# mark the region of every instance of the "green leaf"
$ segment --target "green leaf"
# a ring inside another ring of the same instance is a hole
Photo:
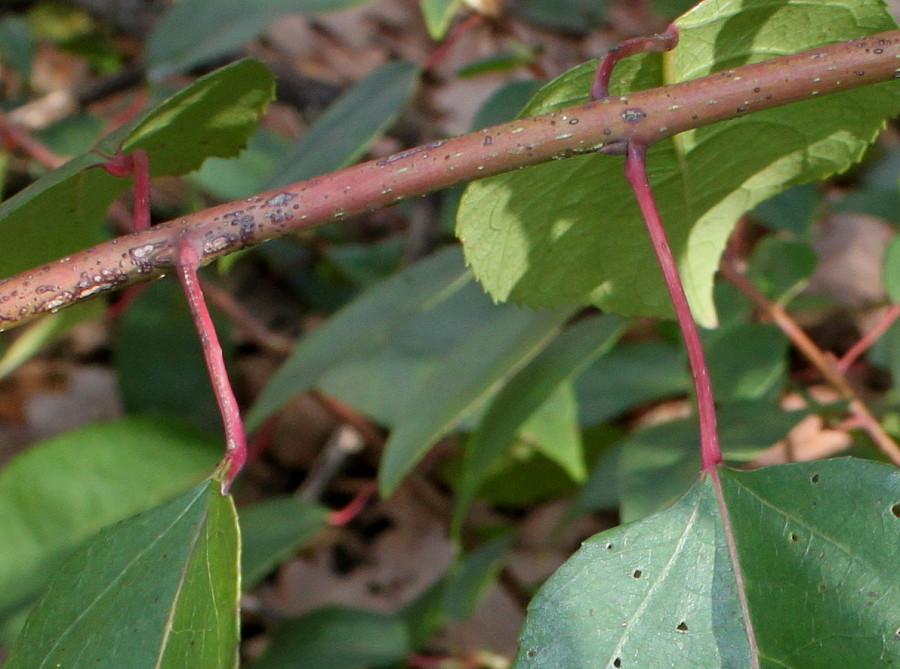
[[[472,61],[459,68],[456,75],[461,78],[467,78],[495,72],[505,72],[519,68],[533,62],[537,55],[537,51],[521,43],[514,43],[514,48],[506,49]],[[515,109],[521,109],[527,101],[527,99]],[[539,86],[538,82],[531,81],[535,88]]]
[[[414,90],[420,71],[416,64],[401,61],[389,63],[378,68],[356,83],[330,106],[300,138],[267,180],[264,187],[272,188],[331,172],[351,164],[367,151],[373,141],[394,121]]]
[[[717,403],[759,399],[776,386],[786,373],[788,340],[777,326],[769,323],[744,323],[731,326],[716,333],[706,348],[710,379]]]
[[[595,425],[620,415],[632,407],[650,401],[671,396],[679,396],[687,392],[690,380],[682,357],[675,348],[657,341],[621,343],[586,369],[574,382],[579,403],[581,423],[588,425]]]
[[[900,479],[894,466],[846,458],[767,468],[749,472],[722,470],[722,486],[740,556],[753,626],[756,632],[760,657],[766,659],[767,666],[817,669],[842,665],[847,657],[860,667],[892,666],[900,663],[900,649],[897,642],[897,621],[900,616],[900,599],[895,568],[900,542]]]
[[[818,263],[817,253],[807,244],[802,242],[784,240],[774,237],[767,237],[760,242],[754,250],[747,276],[751,279],[759,290],[773,301],[785,306],[800,292],[805,288]]]
[[[564,309],[536,311],[512,307],[498,308],[493,316],[465,339],[430,371],[415,387],[407,404],[400,409],[395,426],[386,445],[379,472],[379,482],[382,495],[390,494],[414,465],[436,441],[446,434],[464,415],[486,396],[505,378],[543,349],[563,322],[573,312]]]
[[[696,478],[700,465],[698,449],[699,439],[696,416],[638,428],[625,440],[618,458],[617,480],[621,504],[620,513],[623,522],[639,519],[666,507],[685,493]],[[718,415],[721,446],[725,459],[733,462],[748,461],[784,437],[809,411],[786,411],[765,401],[727,403],[721,407]]]
[[[32,61],[34,54],[34,45],[26,22],[20,17],[13,15],[0,19],[0,62],[5,63],[19,73],[25,82],[30,81]]]
[[[822,197],[817,186],[813,184],[804,184],[792,187],[760,203],[754,211],[754,216],[767,226],[775,229],[793,233],[799,239],[808,239],[812,225],[818,213],[822,203]]]
[[[718,470],[743,578],[744,593],[739,592],[711,479],[706,475],[669,509],[635,523],[620,526],[591,538],[543,587],[530,605],[514,669],[574,667],[751,667],[809,669],[844,666],[849,657],[856,666],[887,666],[900,661],[900,650],[895,639],[900,603],[894,567],[900,544],[900,481],[895,468],[873,462],[845,459],[780,466],[745,472]],[[752,665],[746,623],[752,624],[757,651]],[[746,595],[750,620],[744,620],[739,595]]]
[[[439,41],[444,37],[451,24],[453,17],[462,5],[461,0],[420,0],[420,7],[429,35],[432,40]]]
[[[6,617],[25,605],[40,592],[50,574],[73,549],[104,526],[146,509],[207,477],[221,455],[221,446],[194,430],[168,420],[129,418],[72,431],[37,445],[13,459],[0,473],[0,534],[3,538],[3,549],[0,553],[0,617]]]
[[[27,669],[41,666],[108,668],[223,669],[237,667],[239,574],[238,567],[239,538],[232,498],[220,495],[220,482],[213,480],[199,484],[182,495],[129,520],[106,529],[77,551],[59,571],[27,621],[5,667]]]
[[[896,187],[888,187],[866,186],[860,189],[850,192],[833,204],[834,211],[840,211],[859,212],[882,218],[895,225],[900,224],[900,190]]]
[[[357,669],[361,667],[383,666],[400,660],[411,651],[406,626],[402,618],[373,612],[335,607],[320,610],[287,622],[278,628],[270,647],[259,661],[252,664],[251,669]]]
[[[237,156],[257,127],[257,120],[274,97],[275,77],[263,64],[253,60],[245,59],[219,69],[197,80],[162,103],[135,125],[123,142],[123,150],[145,149],[149,156],[152,176],[185,174],[199,168],[205,159],[212,156],[224,158]]]
[[[133,125],[110,134],[97,145],[98,151],[113,155],[120,148],[127,152],[139,148],[148,151],[152,176],[177,175],[197,169],[208,156],[235,156],[255,129],[257,119],[274,93],[274,81],[270,72],[258,62],[246,60],[235,63],[203,77],[170,98]],[[130,185],[130,180],[114,177],[98,167],[107,159],[94,153],[88,153],[47,174],[0,205],[0,275],[8,276],[100,242],[103,236],[101,224],[110,203]],[[48,292],[47,301],[59,297]]]
[[[147,42],[145,57],[151,78],[156,80],[231,53],[258,35],[279,17],[289,13],[309,13],[339,10],[361,4],[369,0],[267,0],[262,4],[245,0],[182,0],[173,6],[156,25]]]
[[[506,533],[478,547],[452,568],[446,578],[443,590],[442,605],[443,613],[452,619],[465,620],[474,614],[480,599],[487,587],[493,583],[502,567],[502,561],[516,537],[515,532]]]
[[[298,392],[313,388],[327,372],[349,358],[366,356],[398,342],[398,329],[421,311],[426,313],[472,281],[463,265],[459,248],[453,247],[440,252],[371,288],[310,335],[302,340],[264,388],[246,418],[248,431],[254,429]],[[399,338],[402,346],[414,355],[422,344],[419,337],[409,336]],[[446,347],[447,339],[441,339],[436,345]],[[365,366],[366,378],[372,370]],[[383,395],[383,386],[379,386],[379,395]]]
[[[562,468],[574,481],[583,482],[587,475],[577,414],[577,402],[571,382],[565,381],[526,419],[519,432],[519,439],[529,445]]]
[[[883,281],[891,302],[896,303],[900,302],[900,235],[894,235],[886,247],[883,262]]]
[[[466,447],[462,478],[458,487],[455,515],[458,522],[497,459],[508,449],[520,429],[565,383],[612,346],[624,330],[625,322],[616,316],[604,316],[582,320],[563,332],[504,385],[483,415],[478,427]],[[560,453],[555,460],[576,477],[585,475],[583,459],[576,465],[568,458],[559,459]],[[579,448],[578,459],[582,457]],[[551,452],[544,452],[551,458]]]
[[[165,415],[187,421],[214,434],[221,432],[221,417],[212,390],[197,331],[179,283],[173,279],[147,285],[118,320],[119,329],[114,346],[114,361],[123,403],[127,413]],[[226,360],[230,359],[231,348],[226,337],[221,336]],[[216,324],[222,326],[222,319],[215,318]]]
[[[511,11],[522,16],[526,20],[544,29],[549,28],[573,33],[581,35],[589,33],[596,29],[606,18],[606,14],[609,4],[609,0],[569,0],[563,3],[556,0],[519,0],[511,6]]]
[[[286,559],[323,527],[326,523],[328,510],[322,506],[294,497],[281,497],[267,500],[239,509],[239,517],[242,541],[242,588],[248,590],[263,578],[278,564]]]
[[[437,299],[425,305],[410,317],[392,324],[391,339],[368,351],[349,351],[340,363],[327,371],[317,386],[323,391],[339,398],[387,426],[397,426],[404,416],[407,405],[416,401],[421,383],[463,344],[505,313],[505,308],[516,310],[513,306],[497,307],[467,273],[464,280],[447,288],[446,292]],[[387,387],[391,388],[390,394],[383,391]]]
[[[627,315],[671,316],[672,312],[638,209],[622,174],[621,157],[589,154],[475,181],[467,189],[459,209],[457,231],[476,277],[495,298],[538,306],[591,303]],[[648,153],[649,176],[696,319],[707,327],[717,323],[712,297],[713,278],[726,240],[737,218],[763,200],[792,185],[843,171],[858,158],[886,121],[900,112],[896,83],[889,83],[808,100],[683,133],[652,146]],[[613,74],[613,94],[692,79],[712,72],[895,27],[881,0],[860,0],[848,6],[843,0],[785,1],[764,12],[740,0],[708,0],[676,21],[681,34],[676,50],[663,54],[645,54],[624,60]],[[542,90],[523,113],[531,115],[586,101],[595,66],[590,62],[561,76]]]
[[[222,200],[235,200],[248,197],[263,191],[265,181],[283,159],[290,147],[290,140],[265,127],[259,127],[254,135],[248,140],[246,149],[236,158],[220,158],[212,157],[206,160],[200,169],[188,177],[191,181]]]
[[[480,107],[472,123],[472,129],[474,130],[506,122],[513,118],[522,109],[541,86],[540,82],[526,79],[510,82],[495,90]]]
[[[104,309],[104,304],[98,301],[93,302],[89,301],[76,305],[61,312],[46,315],[36,322],[20,329],[19,333],[15,339],[11,341],[0,357],[0,379],[5,377],[42,350],[59,335],[80,321],[101,317]]]
[[[736,587],[710,481],[705,477],[669,509],[637,523],[620,526],[589,539],[543,586],[530,604],[513,669],[553,669],[581,667],[694,667],[708,669],[715,667],[749,667],[746,658],[749,651],[735,595]]]

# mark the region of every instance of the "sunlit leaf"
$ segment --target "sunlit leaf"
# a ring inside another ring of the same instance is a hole
[[[629,315],[671,316],[672,312],[637,206],[622,175],[622,159],[614,156],[588,155],[541,165],[471,183],[460,205],[457,230],[476,276],[495,298],[540,306],[595,303],[605,309]],[[846,170],[859,157],[887,120],[900,112],[896,83],[889,82],[792,104],[686,132],[651,146],[648,157],[650,180],[696,319],[707,326],[716,324],[711,287],[725,241],[739,216],[786,187]],[[646,54],[627,59],[614,70],[612,91],[616,94],[692,79],[716,71],[895,27],[881,0],[784,1],[764,11],[740,0],[707,0],[677,20],[681,35],[676,50],[663,54]],[[542,90],[523,113],[531,115],[586,101],[595,66],[590,62],[561,76]]]

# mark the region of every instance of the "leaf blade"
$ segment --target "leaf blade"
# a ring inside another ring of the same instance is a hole
[[[178,497],[124,523],[107,528],[72,556],[57,574],[27,622],[7,664],[10,669],[41,666],[92,667],[163,667],[190,666],[200,669],[220,669],[237,666],[238,544],[236,518],[230,498],[220,496],[218,481],[206,481]],[[212,627],[193,628],[212,599],[228,606],[205,611],[207,621],[214,620]],[[222,573],[208,572],[217,567]]]
[[[86,539],[106,525],[143,510],[207,477],[221,455],[221,447],[215,441],[177,423],[160,419],[129,418],[83,428],[38,444],[11,461],[0,473],[0,533],[3,537],[4,549],[0,554],[0,618],[14,613],[40,592],[52,572],[67,555]]]

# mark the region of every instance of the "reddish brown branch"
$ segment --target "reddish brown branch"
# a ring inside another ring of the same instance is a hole
[[[721,272],[729,280],[772,320],[800,352],[819,372],[828,383],[839,392],[844,399],[848,401],[849,410],[877,446],[893,464],[900,466],[900,448],[860,398],[838,368],[832,357],[821,350],[780,305],[771,301],[757,289],[755,285],[736,268],[731,258],[726,255],[721,265]]]
[[[200,264],[287,233],[392,205],[400,201],[471,180],[551,160],[594,151],[611,144],[621,146],[631,140],[647,145],[684,131],[815,96],[885,81],[899,76],[900,30],[835,44],[718,73],[703,78],[615,98],[608,98],[535,117],[521,119],[458,137],[421,146],[381,159],[219,206],[109,241],[0,282],[0,330],[8,329],[96,294],[162,275],[175,267],[178,241],[186,236],[193,240]]]

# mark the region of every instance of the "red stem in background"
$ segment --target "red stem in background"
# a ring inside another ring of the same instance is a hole
[[[837,368],[839,372],[846,373],[855,360],[886,332],[898,317],[900,317],[900,304],[895,304],[890,307],[876,325],[868,332],[863,335],[844,355],[837,363]]]
[[[625,164],[625,175],[633,190],[643,217],[669,293],[686,346],[696,394],[699,420],[701,467],[703,471],[711,472],[722,460],[717,431],[715,405],[709,376],[697,328],[691,313],[678,273],[677,265],[666,237],[665,231],[648,182],[646,168],[646,145],[632,141],[628,143]]]
[[[237,402],[228,377],[223,354],[210,314],[203,297],[197,273],[200,255],[192,240],[183,235],[178,242],[177,266],[179,279],[182,285],[200,340],[210,379],[223,422],[226,446],[226,453],[223,463],[225,471],[222,482],[222,495],[227,494],[234,479],[243,467],[247,458],[246,438]]]
[[[0,113],[0,137],[21,148],[26,154],[49,169],[55,169],[66,163],[68,159],[57,154],[32,136],[28,131],[9,120],[4,114]]]
[[[810,363],[818,370],[828,383],[838,391],[849,403],[849,409],[876,445],[895,465],[900,466],[900,448],[860,398],[833,362],[833,358],[825,354],[790,316],[781,305],[771,301],[745,276],[736,267],[733,258],[726,252],[720,267],[720,272],[771,319]]]
[[[138,231],[149,229],[151,223],[150,216],[150,171],[148,154],[143,149],[136,149],[130,153],[134,177],[133,230]]]
[[[678,27],[671,23],[664,32],[655,35],[635,37],[624,41],[609,50],[599,63],[591,88],[591,99],[598,100],[608,96],[610,79],[615,65],[623,58],[640,53],[649,52],[663,52],[673,49],[678,43]]]
[[[328,515],[328,523],[333,526],[338,527],[343,526],[347,524],[359,515],[366,506],[377,490],[377,486],[373,480],[365,484],[343,508],[331,511]]]

